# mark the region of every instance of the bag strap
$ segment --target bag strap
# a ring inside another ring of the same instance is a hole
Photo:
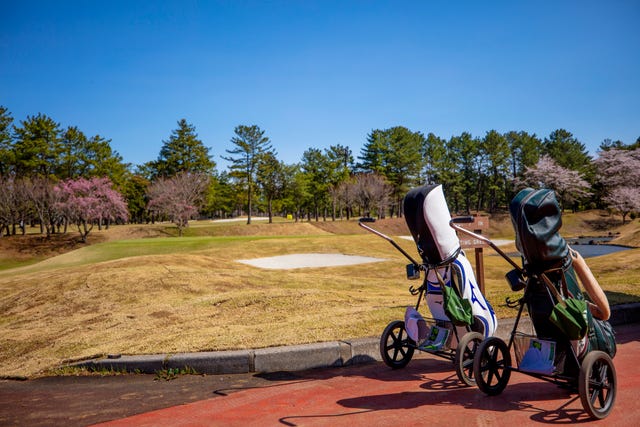
[[[445,267],[445,276],[448,269],[449,270],[450,278],[450,282],[451,286],[450,287],[454,292],[458,298],[462,298],[462,290],[457,288],[459,287],[453,277],[455,273],[454,268],[451,264]],[[437,268],[435,268],[434,271],[442,289],[444,295],[444,288],[446,285],[443,278],[440,274]]]
[[[545,273],[550,272],[548,273],[555,272],[559,273],[561,283],[560,284],[560,292],[563,298],[563,299],[576,297],[568,290],[567,280],[564,268],[560,267],[561,268],[556,268],[545,271]],[[579,289],[580,285],[579,282],[575,282]]]
[[[568,298],[575,298],[576,296],[577,295],[573,295],[573,293],[569,291],[565,274],[563,273],[561,276],[562,283],[564,295]],[[577,277],[576,279],[576,285],[578,288],[579,293],[580,291],[580,282],[579,284]]]
[[[554,296],[558,302],[560,304],[564,307],[566,307],[565,299],[564,296],[559,293],[555,286],[547,276],[546,273],[541,273],[541,277],[544,283]]]
[[[438,268],[433,268],[433,270],[440,285],[443,290],[446,285],[444,279],[441,275],[438,270]],[[446,275],[446,270],[445,273]]]

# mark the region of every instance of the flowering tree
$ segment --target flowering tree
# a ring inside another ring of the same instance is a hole
[[[631,150],[613,149],[599,152],[599,156],[594,162],[597,169],[597,178],[605,187],[610,188],[633,185],[637,187],[640,177],[640,149]]]
[[[538,162],[534,167],[527,167],[523,175],[523,180],[516,180],[516,185],[523,186],[542,187],[554,190],[563,202],[563,208],[566,203],[572,203],[579,199],[590,195],[590,185],[583,178],[579,172],[565,168],[559,165],[549,156],[545,155]]]
[[[626,220],[626,216],[632,212],[640,212],[640,187],[638,184],[640,181],[640,148],[634,150],[612,149],[599,152],[599,158],[594,161],[597,169],[597,178],[604,188],[605,194],[603,200],[611,209],[621,213],[623,225]]]
[[[57,205],[60,212],[71,223],[75,223],[82,237],[82,242],[86,242],[87,237],[95,224],[103,223],[103,221],[128,220],[128,212],[126,203],[120,193],[112,188],[112,182],[107,178],[80,178],[63,181],[54,188],[61,199]]]
[[[148,208],[152,211],[165,215],[173,222],[177,225],[180,237],[182,236],[184,227],[188,226],[188,220],[198,213],[199,208],[204,201],[209,182],[209,177],[202,173],[192,173],[182,172],[170,178],[160,178],[153,182],[149,188],[147,193],[149,200]]]
[[[640,191],[636,188],[626,186],[617,187],[611,190],[603,199],[608,206],[622,215],[622,223],[624,224],[627,216],[632,212],[636,212],[640,211]]]

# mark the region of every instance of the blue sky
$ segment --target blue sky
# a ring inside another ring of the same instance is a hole
[[[635,0],[577,1],[202,1],[0,1],[0,104],[8,108],[17,122],[42,112],[65,126],[78,126],[87,136],[100,135],[111,140],[111,146],[133,165],[156,159],[162,145],[183,117],[195,127],[199,137],[210,150],[220,169],[227,166],[219,157],[226,154],[236,125],[259,125],[270,139],[280,159],[288,163],[299,162],[305,149],[341,144],[349,146],[357,157],[370,131],[400,125],[427,134],[431,132],[446,139],[466,131],[479,138],[492,128],[498,131],[523,130],[543,138],[559,127],[569,130],[593,154],[605,138],[631,143],[640,137],[640,2]]]

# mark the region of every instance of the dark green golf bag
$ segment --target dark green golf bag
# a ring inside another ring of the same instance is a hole
[[[577,351],[577,356],[582,357],[590,350],[603,350],[613,357],[616,351],[615,340],[611,326],[608,322],[593,318],[587,307],[586,299],[580,288],[565,239],[559,233],[562,223],[560,206],[553,191],[546,189],[536,190],[528,188],[519,192],[511,202],[509,208],[516,236],[516,245],[523,258],[525,271],[529,279],[528,290],[528,310],[537,335],[540,339],[549,339],[557,342],[559,351],[571,341],[583,341],[583,345]],[[588,337],[585,343],[584,336]]]

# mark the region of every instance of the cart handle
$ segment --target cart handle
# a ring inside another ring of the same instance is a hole
[[[487,244],[493,249],[515,268],[520,273],[524,273],[524,270],[514,261],[507,255],[494,243],[489,239],[483,236],[461,227],[456,223],[468,223],[473,222],[473,216],[464,216],[451,219],[449,225],[457,231],[466,234]]]
[[[392,239],[388,236],[368,226],[361,222],[358,222],[359,226],[380,237],[386,240],[390,243],[405,256],[408,260],[412,262],[413,265],[420,267],[422,265],[416,261],[402,248]]]

